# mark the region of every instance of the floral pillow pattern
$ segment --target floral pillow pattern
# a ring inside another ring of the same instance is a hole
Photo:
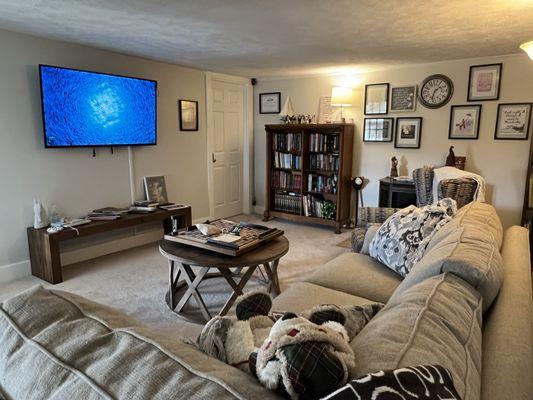
[[[433,204],[420,208],[410,206],[396,212],[385,221],[373,238],[369,250],[370,255],[405,278],[412,268],[423,256],[426,248],[433,235],[443,226],[452,219],[457,210],[456,200],[445,198]]]

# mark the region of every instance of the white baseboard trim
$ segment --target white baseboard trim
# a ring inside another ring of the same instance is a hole
[[[11,264],[0,266],[0,284],[3,284],[31,275],[31,268],[29,259],[23,261]]]
[[[206,221],[206,220],[210,220],[210,217],[208,216],[203,216],[205,217],[196,218],[192,220],[192,224],[194,225],[198,223],[202,223]]]
[[[253,210],[255,214],[258,214],[262,216],[264,212],[265,209],[264,206],[254,206]]]

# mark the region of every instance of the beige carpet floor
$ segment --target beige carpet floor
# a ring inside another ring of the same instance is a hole
[[[159,252],[155,243],[64,267],[64,282],[52,287],[78,294],[97,302],[117,308],[134,317],[141,322],[167,334],[183,337],[195,338],[203,326],[182,319],[170,310],[164,301],[168,283],[168,268],[166,260]],[[282,290],[292,283],[304,279],[314,270],[336,256],[350,250],[337,245],[349,238],[350,234],[348,230],[337,236],[331,228],[309,225],[303,225],[281,220],[274,220],[263,224],[277,227],[283,230],[290,243],[290,251],[281,259],[278,271]],[[218,310],[232,291],[222,278],[206,281],[200,285],[200,290],[211,312]],[[28,288],[38,284],[49,286],[46,282],[32,276],[0,286],[0,302]],[[231,219],[263,223],[258,215],[242,215]],[[262,284],[258,276],[246,286],[245,291],[255,288]],[[187,307],[187,311],[193,315],[195,309],[194,299]]]

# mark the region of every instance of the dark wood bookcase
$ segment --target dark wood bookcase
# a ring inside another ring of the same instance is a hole
[[[343,224],[348,224],[350,219],[351,178],[354,128],[353,124],[337,123],[339,124],[287,124],[265,125],[266,137],[266,193],[264,217],[265,221],[275,217],[301,222],[315,223],[334,227],[336,233],[340,233]],[[323,218],[321,204],[327,201],[334,203],[336,207],[336,216],[332,219]]]
[[[532,233],[533,227],[533,140],[530,145],[530,155],[529,157],[527,173],[525,185],[524,199],[522,217],[522,226],[526,227],[529,231],[530,245],[530,250],[533,255],[533,237]]]

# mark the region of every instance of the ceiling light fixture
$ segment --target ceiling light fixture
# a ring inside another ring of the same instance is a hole
[[[519,47],[528,54],[529,58],[533,60],[533,41],[529,41],[529,42],[524,43]]]

